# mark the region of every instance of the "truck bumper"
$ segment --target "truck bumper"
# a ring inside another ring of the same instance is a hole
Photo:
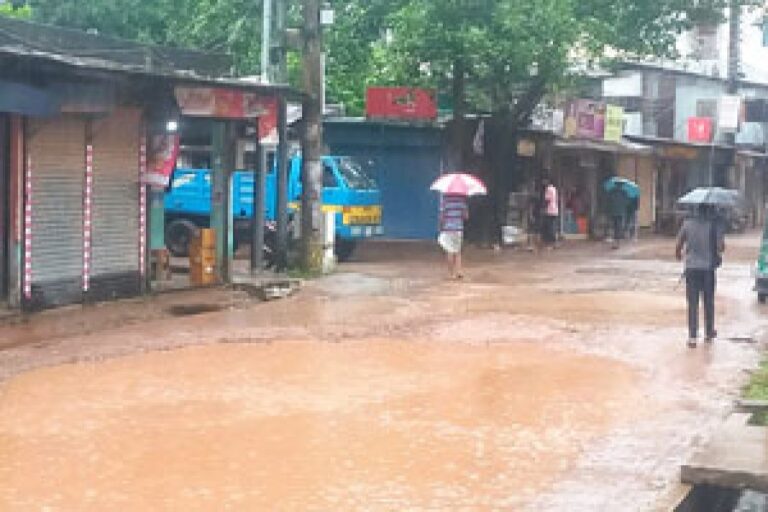
[[[360,240],[383,235],[383,227],[380,225],[356,225],[352,226],[348,225],[342,225],[337,227],[337,234],[340,238]]]

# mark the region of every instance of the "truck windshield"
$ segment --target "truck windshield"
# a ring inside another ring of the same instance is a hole
[[[337,159],[340,172],[348,187],[357,190],[368,190],[378,188],[375,182],[362,167],[357,161],[349,157],[342,157]]]

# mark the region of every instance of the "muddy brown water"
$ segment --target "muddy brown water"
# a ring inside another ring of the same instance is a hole
[[[747,373],[758,362],[760,345],[727,340],[762,339],[764,310],[756,306],[747,265],[729,260],[721,273],[718,303],[722,340],[692,352],[684,347],[684,305],[675,262],[639,258],[669,250],[666,242],[611,251],[583,246],[542,255],[470,254],[466,283],[447,283],[432,249],[425,258],[408,248],[413,264],[380,259],[352,264],[336,276],[309,285],[298,297],[267,304],[240,304],[225,294],[192,294],[184,300],[165,298],[45,315],[26,324],[0,329],[0,346],[11,339],[0,358],[0,510],[97,510],[476,511],[509,510],[591,512],[622,504],[622,510],[656,510],[655,503],[679,478],[678,467],[723,418]],[[195,306],[220,302],[229,306],[218,312],[198,311]],[[174,318],[169,312],[179,305],[183,313],[202,313]]]
[[[627,420],[636,375],[628,366],[592,356],[579,356],[526,344],[486,345],[419,343],[386,340],[326,345],[293,341],[275,345],[219,345],[135,356],[94,365],[85,364],[39,370],[16,378],[0,394],[0,510],[496,510],[509,506],[557,478],[579,454],[580,447],[614,423]]]

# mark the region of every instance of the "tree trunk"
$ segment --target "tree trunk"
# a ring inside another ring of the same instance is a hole
[[[304,125],[302,145],[303,164],[302,181],[303,189],[301,215],[302,253],[302,265],[308,272],[318,272],[322,270],[323,245],[322,232],[322,213],[321,209],[323,168],[322,167],[322,152],[323,142],[321,105],[322,85],[320,17],[320,0],[304,0],[303,7],[304,26],[303,31],[303,70],[304,92],[303,111]]]

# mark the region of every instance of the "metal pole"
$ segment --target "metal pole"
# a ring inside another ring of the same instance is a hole
[[[255,143],[256,161],[253,178],[253,212],[251,226],[251,274],[254,275],[260,273],[264,267],[264,240],[265,212],[266,204],[265,200],[266,186],[266,176],[263,159],[263,148],[260,141],[259,125],[258,120],[255,124],[255,133],[254,137]]]
[[[286,23],[287,17],[287,4],[288,0],[276,0],[275,27],[275,31],[276,37],[279,43],[279,55],[278,62],[274,70],[274,82],[284,84],[288,82],[287,73],[287,64],[286,60],[287,54],[287,40],[286,31],[287,27]]]
[[[303,31],[303,64],[304,91],[303,114],[304,120],[303,143],[303,168],[302,179],[303,185],[302,208],[302,263],[306,270],[317,272],[322,271],[323,244],[322,235],[322,215],[321,210],[323,169],[321,160],[323,140],[321,107],[322,81],[320,17],[320,0],[304,0],[303,9],[304,26]]]
[[[263,83],[270,83],[271,79],[270,67],[270,57],[272,14],[272,0],[263,0],[262,34],[261,53],[261,78]]]
[[[289,236],[288,229],[288,145],[287,122],[287,101],[283,95],[278,100],[278,161],[276,181],[277,185],[276,216],[277,220],[277,245],[276,264],[277,270],[284,270],[287,266],[288,240]]]
[[[729,25],[729,42],[727,91],[729,95],[738,95],[739,85],[740,55],[741,13],[741,9],[740,0],[730,0]],[[732,147],[730,165],[735,167],[737,150],[736,145],[736,132],[728,132],[725,137],[726,143]],[[710,172],[709,186],[716,185],[713,172]],[[719,185],[726,185],[726,183],[719,183]]]

